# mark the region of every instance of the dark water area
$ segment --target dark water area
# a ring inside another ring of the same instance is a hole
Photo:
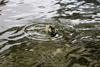
[[[100,0],[0,0],[0,67],[100,67]],[[46,32],[45,34],[45,29],[46,25],[53,25],[58,30],[58,34],[54,37],[47,36]]]

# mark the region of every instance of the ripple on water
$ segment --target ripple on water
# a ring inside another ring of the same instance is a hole
[[[5,49],[6,50],[15,45],[21,45],[22,43],[26,43],[26,45],[27,45],[31,44],[27,41],[32,41],[36,42],[41,43],[44,41],[52,41],[50,40],[56,41],[57,40],[58,41],[62,39],[62,36],[59,36],[58,34],[53,38],[47,36],[45,32],[45,29],[46,25],[50,25],[53,23],[49,23],[54,21],[49,20],[47,21],[49,22],[44,21],[40,22],[40,21],[35,22],[35,20],[32,24],[32,22],[26,25],[18,25],[11,27],[10,26],[7,30],[0,32],[0,35],[3,35],[1,36],[0,37],[1,42],[0,40],[1,48],[0,46],[1,50],[0,50],[2,53]],[[17,49],[16,50],[17,52]]]
[[[27,24],[25,30],[24,30],[26,35],[27,35],[28,38],[36,40],[42,40],[46,41],[47,39],[46,40],[45,29],[45,25],[41,24],[37,23],[39,24],[33,24],[35,23],[28,25]]]
[[[25,27],[24,31],[28,38],[31,39],[41,41],[50,41],[50,39],[55,40],[59,39],[60,38],[62,37],[58,35],[55,36],[55,38],[53,38],[49,37],[51,38],[47,37],[45,30],[46,25],[51,25],[51,23],[47,23],[47,22],[40,23],[36,22],[35,24],[35,22],[33,23],[25,26]]]

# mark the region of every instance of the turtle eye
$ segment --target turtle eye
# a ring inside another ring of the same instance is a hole
[[[51,26],[51,30],[54,30],[56,28],[52,27]]]
[[[52,28],[51,24],[49,27],[50,28]]]

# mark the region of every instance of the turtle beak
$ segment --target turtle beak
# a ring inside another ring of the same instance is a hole
[[[51,34],[52,30],[50,27],[48,30]]]

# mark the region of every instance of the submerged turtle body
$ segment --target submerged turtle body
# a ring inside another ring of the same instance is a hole
[[[62,48],[57,48],[57,49],[53,51],[49,51],[45,52],[38,58],[37,63],[35,66],[36,67],[41,67],[47,62],[48,62],[55,57],[58,53],[62,53]]]
[[[52,26],[50,25],[46,25],[46,33],[50,35],[51,35],[51,37],[55,36],[57,34],[57,30]]]
[[[54,60],[56,57],[59,58],[62,56],[65,56],[67,51],[67,47],[71,47],[67,44],[66,43],[65,39],[64,41],[61,42],[63,43],[59,43],[62,45],[60,45],[55,48],[47,49],[48,50],[44,52],[37,58],[36,65],[35,63],[34,67],[42,67],[46,65],[46,63],[48,63]],[[46,30],[45,28],[46,33],[52,37],[56,35],[57,34],[57,30],[52,26],[50,25],[46,25]]]

